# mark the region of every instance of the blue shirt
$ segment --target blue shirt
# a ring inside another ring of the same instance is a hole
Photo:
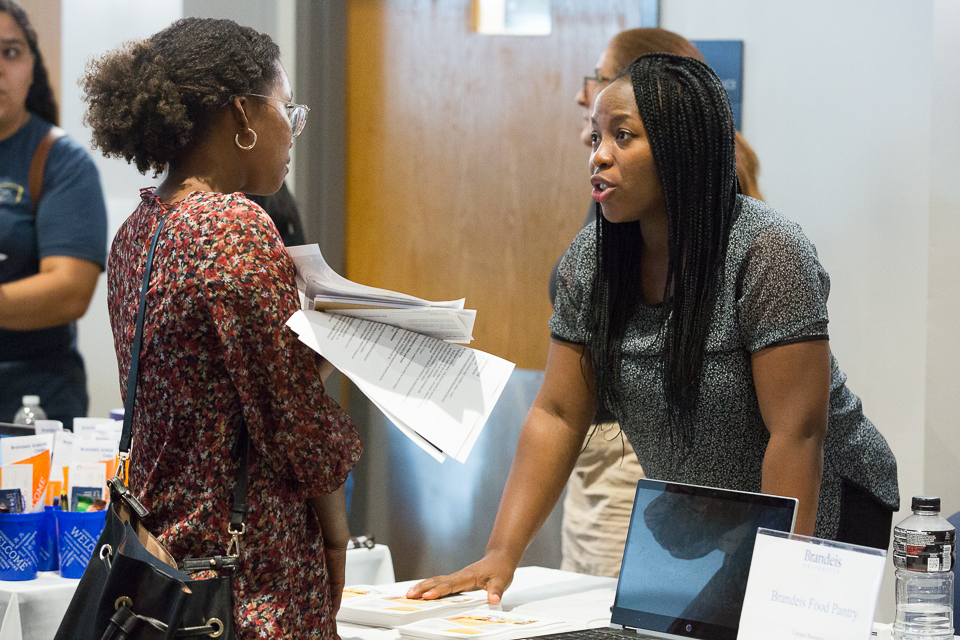
[[[54,255],[84,259],[104,267],[106,258],[107,226],[106,209],[96,166],[81,146],[66,136],[59,139],[50,150],[43,174],[43,194],[35,217],[33,211],[33,195],[29,190],[29,171],[35,149],[53,125],[32,114],[30,120],[12,136],[0,142],[0,253],[7,256],[0,261],[0,283],[16,281],[38,273],[40,260]],[[57,327],[32,331],[16,331],[0,329],[0,362],[53,356],[75,348],[75,324],[70,323]]]

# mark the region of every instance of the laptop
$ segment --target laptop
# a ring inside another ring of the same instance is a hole
[[[641,479],[638,484],[609,628],[584,630],[541,636],[540,639],[579,640],[594,638],[611,640],[625,636],[633,640],[660,639],[735,640],[758,526],[792,533],[797,509],[797,499],[645,479]]]

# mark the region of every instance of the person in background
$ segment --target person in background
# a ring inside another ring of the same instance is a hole
[[[289,247],[305,244],[305,239],[303,226],[294,197],[284,182],[275,194],[265,196],[254,194],[245,194],[247,198],[258,204],[268,215],[274,223],[285,246]]]
[[[524,425],[484,558],[451,575],[430,578],[409,589],[408,597],[436,598],[455,591],[486,589],[491,604],[499,603],[528,544],[558,500],[590,428],[599,401],[612,410],[650,478],[793,497],[799,501],[795,532],[886,549],[894,511],[899,507],[896,461],[886,441],[864,414],[831,353],[827,332],[829,281],[814,248],[798,226],[761,201],[741,195],[736,172],[733,116],[725,89],[710,68],[694,58],[662,53],[639,57],[597,96],[591,120],[590,184],[597,207],[596,222],[579,233],[561,261],[544,382]]]
[[[57,128],[57,108],[34,30],[24,10],[14,0],[0,0],[0,422],[12,422],[24,395],[38,395],[48,418],[62,421],[70,429],[74,417],[87,415],[88,401],[84,364],[77,349],[76,321],[85,314],[106,259],[107,214],[97,169],[83,148]]]
[[[566,486],[561,529],[562,570],[618,578],[631,514],[637,480],[643,476],[643,470],[631,446],[625,439],[615,418],[608,409],[601,407],[595,419],[596,426],[588,437]],[[584,121],[579,138],[589,148],[591,144],[592,128],[590,120],[597,94],[634,59],[650,53],[669,53],[691,57],[703,61],[703,57],[693,44],[678,34],[659,28],[637,28],[621,32],[613,37],[597,62],[593,76],[585,76],[583,86],[576,96],[576,101],[584,110]],[[735,136],[738,177],[743,195],[762,200],[758,185],[759,162],[756,155],[738,131]],[[550,276],[549,292],[552,304],[556,298],[558,260]],[[590,205],[584,227],[595,222],[594,206]]]
[[[166,173],[158,188],[141,189],[141,203],[118,231],[108,260],[108,303],[123,389],[128,373],[140,290],[149,245],[162,219],[166,221],[156,246],[151,287],[147,293],[130,462],[130,488],[151,512],[145,522],[176,558],[223,555],[230,540],[227,530],[236,471],[230,448],[243,427],[249,435],[251,460],[241,566],[233,575],[236,629],[239,639],[337,638],[335,615],[342,595],[348,534],[343,483],[362,449],[354,425],[323,389],[324,361],[283,324],[299,309],[294,265],[268,215],[242,194],[274,194],[287,175],[293,139],[304,127],[307,107],[294,103],[278,47],[268,36],[228,20],[185,18],[145,40],[128,44],[91,63],[82,82],[95,146],[104,153],[134,163],[141,172]]]

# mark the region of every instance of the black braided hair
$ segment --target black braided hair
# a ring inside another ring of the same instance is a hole
[[[233,96],[253,93],[268,94],[279,78],[279,49],[269,36],[225,19],[183,18],[146,40],[129,43],[89,63],[81,84],[88,107],[84,121],[93,129],[93,144],[107,156],[120,157],[135,164],[141,174],[152,168],[157,176],[164,171],[169,163],[177,161],[189,146],[202,136],[209,117]]]
[[[36,32],[33,28],[26,13],[20,5],[12,0],[0,0],[0,13],[6,13],[11,16],[23,32],[34,61],[32,83],[28,91],[25,103],[26,110],[55,125],[59,125],[58,109],[50,83],[48,73],[38,46],[38,40]]]
[[[660,367],[669,423],[668,434],[677,451],[689,452],[693,437],[692,415],[696,405],[704,353],[739,193],[735,162],[734,125],[729,100],[720,80],[708,66],[694,58],[660,53],[637,57],[620,76],[631,80],[636,102],[652,151],[668,219],[668,272],[661,311],[664,321],[661,337]],[[595,377],[598,400],[623,416],[623,400],[617,389],[621,378],[622,344],[626,329],[643,301],[640,268],[642,239],[639,222],[609,223],[596,205],[596,268],[590,303],[588,350]]]

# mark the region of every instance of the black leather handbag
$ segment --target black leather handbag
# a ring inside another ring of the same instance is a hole
[[[129,454],[146,299],[155,247],[167,218],[162,218],[153,237],[144,272],[131,356],[117,476],[108,481],[111,499],[105,526],[54,640],[101,640],[199,638],[233,639],[234,635],[232,572],[239,566],[240,542],[245,526],[249,442],[245,425],[241,425],[231,455],[237,462],[236,488],[228,528],[231,538],[224,556],[186,559],[179,568],[174,559],[140,522],[149,513],[126,486],[126,464]],[[214,570],[219,577],[193,580],[190,573]]]

